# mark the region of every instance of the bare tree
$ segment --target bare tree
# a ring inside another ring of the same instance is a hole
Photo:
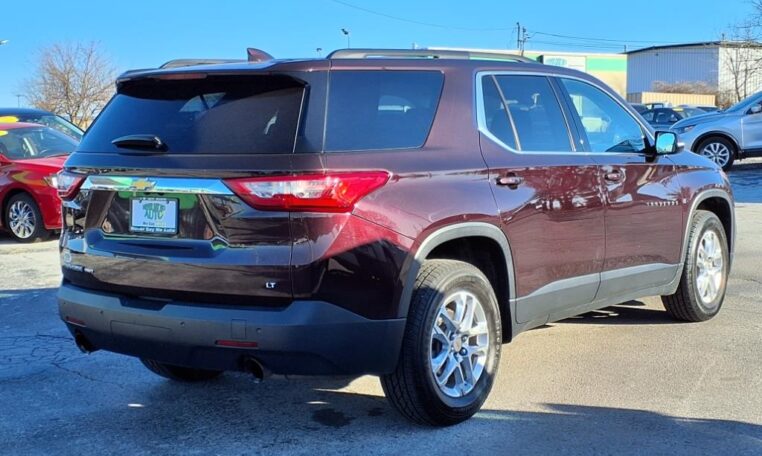
[[[25,98],[35,107],[68,116],[72,122],[83,128],[87,127],[113,94],[114,86],[115,70],[108,58],[102,53],[98,43],[84,43],[55,44],[41,50],[35,75],[24,84]]]
[[[669,93],[698,94],[707,94],[716,95],[718,89],[711,84],[704,81],[682,81],[671,83],[663,81],[654,81],[652,85],[652,90],[656,92]]]
[[[721,96],[730,99],[727,101],[736,102],[747,97],[758,90],[762,81],[762,45],[754,40],[743,40],[741,41],[728,42],[724,47],[725,58],[723,58],[725,69],[731,80],[731,90],[729,94],[727,90]]]
[[[730,104],[741,100],[758,91],[762,83],[762,43],[758,40],[762,34],[762,0],[750,0],[753,12],[744,21],[734,25],[731,32],[729,41],[725,41],[723,33],[720,59],[722,63],[721,71],[725,72],[729,80],[729,88],[724,88],[718,95],[721,104]],[[728,83],[723,86],[728,87]]]

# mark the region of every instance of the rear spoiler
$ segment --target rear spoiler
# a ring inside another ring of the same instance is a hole
[[[117,84],[122,81],[129,79],[131,75],[157,69],[165,69],[180,68],[189,66],[208,65],[231,63],[237,63],[250,62],[254,63],[274,60],[273,56],[266,52],[255,48],[247,48],[247,59],[213,59],[209,58],[189,59],[174,59],[166,62],[157,68],[147,68],[127,70],[117,77]]]
[[[176,68],[188,66],[234,63],[249,62],[263,62],[275,59],[274,57],[268,53],[259,49],[253,48],[247,48],[247,60],[237,59],[176,59],[168,61],[159,67],[161,69]]]

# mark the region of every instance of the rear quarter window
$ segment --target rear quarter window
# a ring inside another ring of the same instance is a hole
[[[82,152],[116,152],[121,150],[112,144],[113,140],[126,135],[145,134],[157,135],[166,145],[168,153],[183,154],[280,154],[293,152],[305,90],[302,83],[290,77],[274,75],[270,76],[213,76],[202,79],[174,80],[147,79],[127,82],[109,103],[85,136],[79,148]]]
[[[330,77],[325,146],[326,151],[345,151],[414,148],[423,146],[431,128],[440,98],[444,77],[440,71],[339,71],[330,72]]]

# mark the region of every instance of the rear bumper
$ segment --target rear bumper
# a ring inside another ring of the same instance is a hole
[[[43,219],[43,223],[46,229],[51,230],[60,230],[62,227],[62,216],[61,201],[56,192],[56,190],[46,186],[44,189],[35,191],[34,197],[39,207]]]
[[[284,309],[238,308],[221,305],[202,305],[175,301],[159,302],[93,291],[65,284],[60,287],[58,294],[60,315],[73,335],[82,335],[95,348],[182,366],[222,370],[242,370],[245,358],[253,357],[274,373],[311,375],[356,374],[381,374],[391,372],[396,366],[405,326],[405,319],[370,320],[329,303],[320,301],[296,301]],[[242,342],[256,347],[234,347],[220,346],[220,341]]]

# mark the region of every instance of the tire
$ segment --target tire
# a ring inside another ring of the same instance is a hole
[[[480,270],[468,263],[451,260],[429,260],[423,264],[416,280],[400,356],[395,371],[381,377],[381,384],[385,394],[395,409],[408,419],[419,424],[438,426],[452,425],[466,420],[478,412],[491,390],[498,368],[502,338],[500,312],[494,292],[488,280]],[[471,338],[451,329],[439,311],[455,308],[461,302],[466,309],[470,307],[474,313],[470,327]],[[462,389],[458,389],[458,378],[463,379],[468,377],[466,363],[472,366],[470,382],[461,382]],[[441,388],[435,378],[437,374],[446,381]],[[445,360],[435,373],[434,362]],[[454,365],[451,377],[444,372]],[[476,353],[467,352],[478,347]],[[450,340],[446,346],[442,341]],[[447,334],[456,336],[448,339]]]
[[[696,152],[697,153],[708,158],[714,162],[726,172],[731,169],[736,157],[737,152],[736,147],[733,143],[724,137],[714,136],[706,139],[701,142]]]
[[[689,233],[689,242],[681,279],[675,294],[661,297],[664,306],[673,318],[681,321],[696,322],[709,320],[718,313],[723,303],[726,289],[729,267],[729,254],[727,238],[723,225],[716,215],[708,211],[698,210],[694,215]],[[715,246],[710,250],[709,243],[710,239]],[[721,262],[719,267],[717,257]],[[702,277],[702,270],[706,272]]]
[[[31,196],[25,193],[21,193],[15,195],[9,199],[3,211],[4,225],[10,234],[17,242],[28,243],[36,242],[45,240],[50,236],[50,232],[45,229],[42,215],[37,204]]]
[[[149,359],[141,358],[140,360],[144,366],[154,373],[165,378],[175,381],[184,382],[199,382],[211,380],[221,375],[223,371],[199,369],[183,367],[164,363]]]

